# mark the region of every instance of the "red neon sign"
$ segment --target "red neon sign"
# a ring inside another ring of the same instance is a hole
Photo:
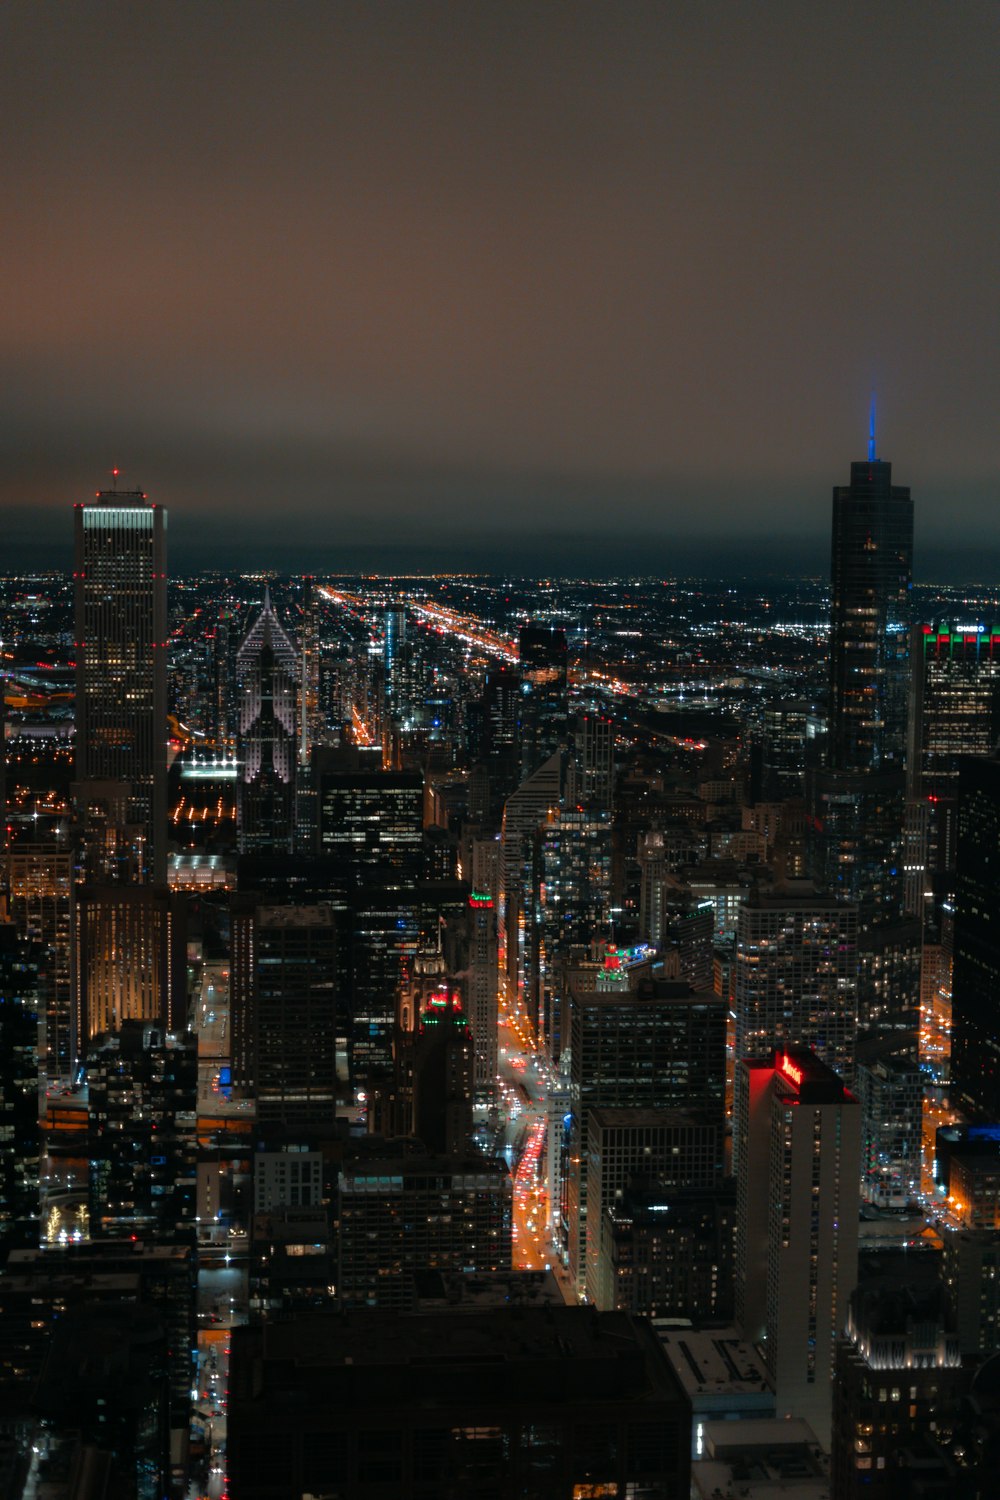
[[[797,1089],[801,1086],[803,1075],[801,1068],[795,1065],[786,1054],[782,1054],[779,1060],[779,1070],[785,1078],[789,1080]]]

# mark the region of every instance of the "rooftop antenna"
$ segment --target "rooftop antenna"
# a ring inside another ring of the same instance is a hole
[[[117,482],[120,471],[117,466],[112,469],[113,489],[113,492],[117,492]]]
[[[870,426],[868,448],[868,460],[871,464],[876,461],[876,393],[872,390],[870,410]]]

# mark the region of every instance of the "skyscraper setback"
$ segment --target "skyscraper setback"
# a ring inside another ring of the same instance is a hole
[[[166,884],[166,511],[140,491],[111,490],[75,506],[76,793],[85,828],[89,877],[105,882]]]

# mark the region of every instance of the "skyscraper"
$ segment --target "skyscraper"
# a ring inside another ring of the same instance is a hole
[[[336,1098],[336,933],[334,913],[328,905],[292,906],[257,906],[251,896],[236,899],[233,912],[232,1011],[234,1080],[255,1093],[260,1128],[300,1128],[328,1126],[333,1120]]]
[[[292,852],[294,844],[297,747],[297,697],[300,673],[297,651],[276,617],[267,588],[261,613],[248,632],[237,653],[237,680],[239,707],[239,756],[241,763],[238,787],[238,824],[240,852]]]
[[[833,496],[831,595],[829,767],[835,771],[872,771],[902,770],[905,761],[909,659],[909,595],[912,584],[913,508],[909,488],[892,485],[891,463],[876,458],[874,406],[867,461],[851,463],[851,485],[834,487]]]
[[[522,700],[521,713],[522,735],[522,777],[527,777],[566,743],[568,731],[568,651],[565,630],[530,623],[520,628],[519,647]]]
[[[745,1059],[738,1063],[736,1077],[737,1113],[742,1139],[736,1142],[737,1176],[737,1319],[747,1340],[760,1343],[775,1386],[777,1415],[806,1418],[824,1447],[830,1443],[831,1391],[837,1340],[847,1318],[849,1297],[856,1284],[859,1192],[860,1108],[838,1078],[809,1051],[789,1049],[767,1059]]]
[[[83,820],[90,878],[105,882],[166,884],[166,512],[161,506],[149,503],[144,492],[111,490],[75,507],[76,765],[76,801]]]
[[[791,882],[767,896],[756,891],[739,907],[735,969],[736,1059],[764,1055],[777,1046],[805,1046],[813,1049],[824,1063],[849,1081],[853,1071],[857,1014],[857,915],[854,908],[817,895],[808,882]]]
[[[913,507],[908,489],[891,484],[891,464],[876,457],[874,404],[868,458],[851,464],[851,483],[833,490],[831,574],[830,695],[825,768],[810,768],[806,778],[811,873],[842,900],[858,902],[862,927],[898,920],[903,910],[904,876],[905,767],[909,673],[909,595],[912,584]]]

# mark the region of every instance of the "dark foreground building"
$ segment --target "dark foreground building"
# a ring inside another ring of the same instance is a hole
[[[233,1331],[228,1449],[231,1492],[241,1500],[298,1500],[306,1494],[354,1500],[390,1496],[395,1500],[512,1500],[516,1497],[562,1500],[581,1494],[648,1500],[687,1500],[690,1487],[691,1407],[651,1327],[626,1315],[581,1308],[511,1308],[401,1316],[379,1313],[314,1316]]]

